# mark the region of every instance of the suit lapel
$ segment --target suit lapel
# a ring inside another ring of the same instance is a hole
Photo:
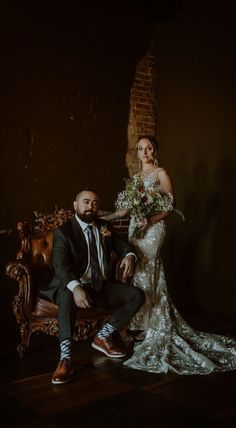
[[[74,217],[71,222],[72,226],[72,240],[76,248],[81,251],[81,246],[86,253],[87,254],[88,252],[87,247],[87,243],[85,238],[84,233],[81,227],[75,217]]]

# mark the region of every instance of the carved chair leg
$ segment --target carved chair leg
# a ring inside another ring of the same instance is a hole
[[[17,346],[17,350],[19,354],[20,357],[24,357],[25,354],[29,346],[29,344],[31,333],[30,322],[25,321],[24,323],[21,323],[20,327],[20,331],[21,343]]]

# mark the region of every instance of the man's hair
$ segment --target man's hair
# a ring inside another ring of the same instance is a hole
[[[78,199],[82,192],[91,192],[97,195],[100,200],[100,198],[98,192],[94,189],[87,187],[80,189],[76,195],[75,202]]]

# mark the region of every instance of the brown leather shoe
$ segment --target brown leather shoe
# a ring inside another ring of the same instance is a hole
[[[126,356],[126,352],[120,348],[112,341],[111,336],[109,336],[103,339],[101,339],[96,335],[91,346],[95,349],[104,353],[105,354],[109,357],[116,358],[121,358]]]
[[[65,358],[61,360],[60,360],[56,369],[53,375],[52,379],[52,383],[55,384],[64,384],[70,381],[71,378],[74,372],[73,368],[72,367],[71,362],[69,359]]]

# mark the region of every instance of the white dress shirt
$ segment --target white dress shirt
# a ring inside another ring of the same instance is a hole
[[[79,281],[78,280],[74,280],[70,281],[67,285],[67,288],[71,290],[73,292],[74,288],[78,285],[83,285],[87,283],[91,282],[91,274],[90,257],[89,242],[87,229],[88,225],[89,224],[83,221],[75,214],[75,217],[81,227],[85,237],[86,243],[87,241],[88,251],[88,264],[85,271],[81,277]],[[99,264],[104,280],[106,279],[107,275],[107,264],[105,256],[101,242],[101,238],[99,232],[99,231],[96,225],[92,223],[94,233],[97,247]],[[127,253],[126,256],[131,255],[133,255],[136,259],[136,255],[133,253]]]

